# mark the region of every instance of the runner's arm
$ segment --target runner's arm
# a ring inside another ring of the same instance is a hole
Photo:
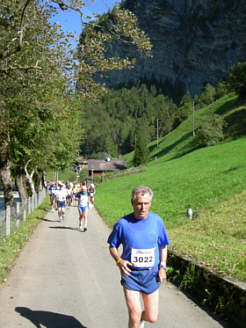
[[[167,245],[166,245],[162,247],[160,247],[160,262],[165,263],[166,265],[167,259]]]
[[[131,271],[128,265],[132,265],[129,261],[121,259],[120,255],[118,254],[118,250],[115,248],[109,246],[109,250],[111,255],[120,269],[121,273],[125,276],[129,276]]]
[[[160,263],[164,264],[166,267],[167,257],[167,245],[163,247],[160,247]],[[162,282],[166,280],[167,278],[166,269],[164,267],[160,266],[159,269],[158,277],[160,282]]]

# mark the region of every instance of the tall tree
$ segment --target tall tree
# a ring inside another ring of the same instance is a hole
[[[136,16],[128,10],[121,9],[120,6],[115,6],[112,11],[108,13],[108,18],[106,21],[104,15],[97,20],[86,24],[86,28],[84,29],[80,39],[80,44],[78,52],[78,57],[80,64],[77,86],[82,93],[90,98],[94,98],[104,94],[105,87],[95,81],[95,75],[100,74],[101,80],[107,71],[115,70],[132,69],[135,63],[135,58],[109,57],[107,54],[107,45],[118,40],[122,40],[123,42],[133,44],[136,48],[136,50],[146,55],[149,55],[151,51],[151,44],[149,39],[144,32],[138,28]]]
[[[138,133],[136,137],[136,146],[134,154],[133,162],[134,166],[139,166],[143,164],[147,164],[149,155],[149,151],[144,137],[141,133]]]
[[[231,71],[228,75],[226,79],[226,85],[229,91],[233,91],[237,93],[240,97],[245,98],[246,96],[246,62],[242,62],[233,66]]]
[[[103,90],[93,82],[93,75],[98,71],[105,71],[121,67],[128,67],[132,61],[114,58],[108,59],[104,56],[104,45],[108,38],[102,35],[101,31],[96,31],[91,28],[94,23],[89,24],[88,28],[91,33],[80,48],[81,57],[85,59],[77,67],[71,57],[72,53],[68,49],[67,37],[56,24],[50,24],[50,18],[56,11],[55,7],[56,3],[62,10],[72,9],[80,12],[82,25],[83,23],[83,9],[85,2],[80,0],[54,1],[45,0],[37,2],[33,0],[16,1],[8,0],[3,0],[0,9],[0,73],[1,83],[0,113],[1,117],[0,132],[0,145],[1,149],[0,162],[0,175],[4,185],[6,204],[13,202],[11,191],[11,167],[24,166],[28,161],[34,170],[35,164],[42,162],[42,166],[51,159],[59,166],[65,165],[64,158],[68,158],[71,153],[66,149],[74,149],[74,144],[69,143],[68,133],[64,133],[66,117],[64,110],[66,89],[71,85],[71,72],[77,71],[79,81],[83,80],[83,89],[79,91],[84,96],[93,97]],[[132,40],[140,50],[150,50],[150,43],[143,33],[137,28],[135,16],[130,13],[116,8],[113,13],[116,22],[112,27],[110,39],[119,37],[123,35]],[[62,126],[62,132],[58,129],[59,145],[54,146],[54,142],[46,143],[45,136],[48,140],[58,128]],[[43,149],[43,144],[47,144],[48,156]],[[40,156],[44,156],[43,160],[38,162]],[[23,170],[15,170],[16,175]]]
[[[0,48],[1,106],[0,114],[1,118],[0,133],[1,142],[0,169],[1,177],[4,187],[6,205],[13,202],[13,196],[11,192],[11,168],[16,175],[23,173],[26,163],[31,160],[31,165],[42,162],[36,158],[40,153],[46,136],[55,126],[56,121],[55,94],[63,93],[68,79],[66,75],[66,68],[69,63],[66,49],[62,43],[61,35],[57,32],[57,27],[51,25],[49,21],[52,10],[50,11],[32,1],[28,1],[17,4],[13,1],[5,0],[0,11],[2,25],[6,25],[5,31],[2,35],[2,42]]]

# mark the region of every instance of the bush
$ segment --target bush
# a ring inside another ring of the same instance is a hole
[[[191,115],[193,110],[192,103],[185,103],[183,106],[179,107],[177,111],[175,112],[173,122],[173,128],[175,129],[177,127],[185,120]]]
[[[246,62],[242,62],[244,63],[239,63],[233,67],[231,71],[226,79],[226,86],[228,89],[228,91],[233,91],[237,93],[240,97],[246,97]]]
[[[215,145],[219,142],[224,138],[223,132],[223,128],[225,125],[225,121],[224,123],[223,117],[215,114],[211,114],[206,116],[201,120],[196,132],[196,136],[195,139],[197,143],[201,146],[211,146]]]

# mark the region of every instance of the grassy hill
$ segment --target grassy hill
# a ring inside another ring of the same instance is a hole
[[[236,96],[231,94],[218,100],[209,106],[195,113],[195,123],[198,123],[200,118],[209,112],[223,115],[229,124],[225,130],[226,140],[218,145],[199,149],[196,145],[192,133],[192,117],[190,117],[177,128],[161,140],[158,147],[153,143],[149,145],[151,153],[151,160],[144,173],[128,176],[107,181],[99,185],[96,197],[96,205],[100,213],[111,227],[122,215],[131,212],[130,195],[132,189],[137,185],[141,184],[150,186],[154,192],[154,198],[152,204],[152,211],[162,215],[171,240],[171,249],[177,253],[190,256],[195,262],[203,264],[229,277],[246,280],[246,255],[245,251],[246,235],[246,206],[244,201],[246,194],[246,109],[245,102],[239,101]],[[189,206],[197,213],[195,219],[190,221],[185,214]],[[128,154],[125,159],[130,163],[134,154]]]
[[[195,112],[194,126],[197,127],[201,118],[210,113],[221,115],[225,118],[225,120],[228,125],[225,129],[224,133],[227,141],[231,140],[231,139],[246,135],[246,100],[239,100],[237,96],[233,94],[230,94],[219,99],[207,107]],[[193,127],[193,118],[192,115],[180,125],[180,126],[166,136],[159,140],[159,147],[156,147],[156,141],[149,144],[150,156],[150,160],[153,160],[157,158],[161,158],[165,161],[179,157],[197,149],[197,146],[194,142],[192,127]],[[133,152],[123,156],[130,166],[132,165],[133,157],[134,153]]]

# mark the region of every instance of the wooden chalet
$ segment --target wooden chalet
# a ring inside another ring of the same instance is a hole
[[[89,175],[92,176],[103,176],[105,172],[113,172],[127,169],[127,166],[125,161],[123,160],[104,160],[88,159],[88,167]]]
[[[88,162],[87,164],[87,160],[83,157],[77,157],[75,161],[76,162],[76,166],[77,166],[79,171],[83,169],[83,168],[87,168]]]

